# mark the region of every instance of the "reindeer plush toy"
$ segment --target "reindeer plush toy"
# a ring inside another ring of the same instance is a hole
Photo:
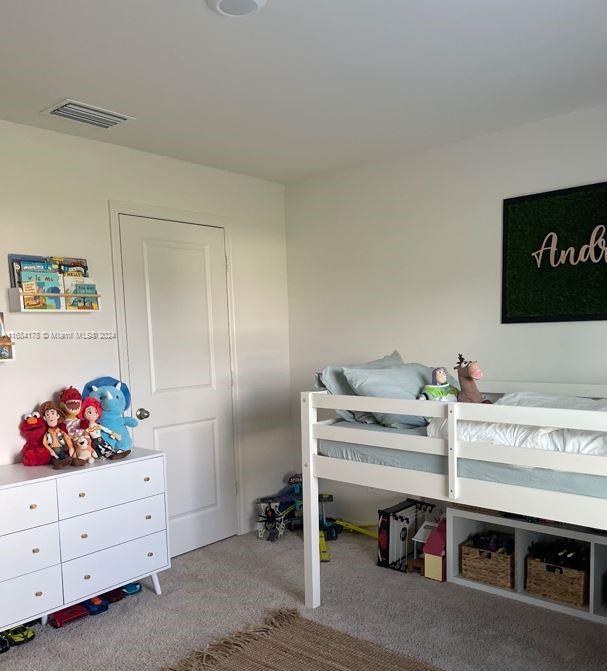
[[[477,403],[492,403],[483,396],[477,388],[476,381],[483,377],[483,372],[477,361],[470,361],[465,359],[462,354],[459,354],[457,363],[454,368],[457,372],[461,390],[457,397],[458,402]]]

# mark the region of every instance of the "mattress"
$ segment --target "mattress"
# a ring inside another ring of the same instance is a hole
[[[458,459],[458,477],[521,486],[544,490],[581,495],[603,499],[607,499],[607,477],[565,472],[539,468],[519,467],[510,465],[466,459]],[[318,450],[320,455],[347,460],[447,475],[448,471],[447,457],[416,452],[409,452],[354,443],[320,440]],[[426,436],[426,427],[411,429],[394,429],[375,424],[369,425],[338,420],[335,425],[349,429],[354,428],[369,431],[383,431],[400,434]]]
[[[537,427],[518,424],[492,423],[471,421],[457,421],[458,440],[470,442],[487,442],[497,445],[531,448],[575,454],[587,454],[599,456],[607,456],[607,433],[575,429],[561,429],[546,427]],[[548,395],[535,392],[514,392],[501,397],[494,405],[523,407],[582,410],[589,410],[595,412],[607,412],[607,401],[603,399],[598,400],[585,398]],[[448,419],[431,419],[427,428],[427,436],[445,438],[448,434]]]

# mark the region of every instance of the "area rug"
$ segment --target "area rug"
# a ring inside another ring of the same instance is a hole
[[[374,669],[385,671],[441,671],[423,662],[388,651],[381,647],[301,617],[296,610],[287,609],[270,612],[262,624],[237,633],[211,644],[204,649],[192,652],[190,656],[165,671],[199,671],[207,668],[216,671],[370,671]]]

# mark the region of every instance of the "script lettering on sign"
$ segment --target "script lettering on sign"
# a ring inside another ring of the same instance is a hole
[[[583,263],[589,262],[597,264],[602,262],[607,263],[607,243],[605,239],[606,226],[602,225],[597,225],[592,232],[590,236],[589,242],[583,245],[577,249],[573,246],[560,250],[558,248],[558,237],[555,232],[551,232],[546,235],[540,248],[530,255],[535,259],[538,269],[541,267],[545,257],[552,268],[568,263],[573,266]]]

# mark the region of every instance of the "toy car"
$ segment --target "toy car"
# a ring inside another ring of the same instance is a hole
[[[102,613],[107,611],[109,607],[108,600],[97,597],[94,597],[80,604],[88,610],[89,615],[94,616]]]
[[[111,604],[119,601],[124,598],[124,594],[121,588],[116,588],[106,593],[102,594],[99,598],[106,600]]]
[[[124,595],[128,596],[136,594],[140,592],[142,588],[141,583],[136,582],[134,583],[130,583],[125,585],[121,588]]]
[[[19,646],[29,642],[35,637],[35,632],[27,626],[21,625],[4,631],[3,634],[8,640],[10,646]]]
[[[60,628],[65,625],[89,615],[89,611],[81,605],[74,605],[56,612],[49,616],[49,624],[55,628]]]

